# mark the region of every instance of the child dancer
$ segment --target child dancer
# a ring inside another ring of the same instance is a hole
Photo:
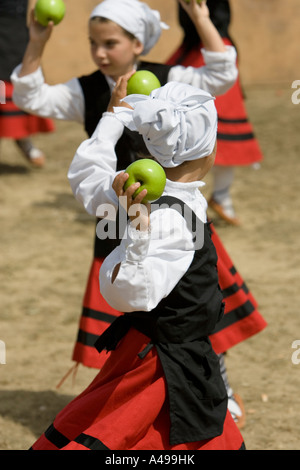
[[[263,158],[261,150],[246,112],[240,81],[238,77],[233,87],[221,96],[217,97],[216,104],[219,122],[218,133],[218,152],[212,172],[213,180],[213,191],[208,204],[216,214],[231,225],[240,225],[240,220],[236,215],[230,191],[234,180],[234,166],[248,166],[260,162]],[[172,65],[177,64],[198,67],[204,64],[204,59],[201,53],[201,40],[193,24],[183,8],[179,5],[178,12],[179,22],[184,32],[183,42],[170,58],[167,63]],[[229,46],[233,44],[229,31],[231,16],[229,0],[208,0],[207,3],[212,21],[218,30],[225,44]]]
[[[212,172],[213,185],[212,194],[208,202],[210,208],[222,219],[230,225],[239,225],[240,221],[235,212],[231,194],[231,189],[234,179],[234,166],[248,166],[260,162],[263,158],[261,150],[246,112],[239,76],[234,85],[225,94],[217,97],[215,102],[218,113],[218,150]],[[219,280],[226,298],[226,312],[239,316],[240,308],[246,312],[248,308],[254,308],[253,313],[237,318],[228,325],[226,333],[218,331],[211,337],[215,350],[220,352],[220,362],[230,399],[229,404],[240,426],[244,426],[243,405],[240,397],[234,393],[228,381],[224,358],[224,352],[237,343],[264,329],[266,323],[257,311],[256,301],[248,290],[244,281],[239,275],[218,236],[212,224],[212,239],[218,254],[218,269],[221,277]],[[201,52],[202,44],[196,29],[182,6],[178,4],[178,19],[184,33],[183,42],[166,63],[170,65],[180,64],[186,66],[198,67],[204,64],[204,58]],[[207,4],[212,21],[226,45],[234,45],[229,33],[231,17],[231,12],[229,0],[208,0]],[[221,329],[224,322],[220,322]],[[228,315],[225,320],[230,320]],[[221,268],[221,263],[225,265]]]
[[[36,147],[32,141],[31,136],[37,133],[45,133],[54,131],[54,126],[51,120],[41,118],[25,112],[18,108],[12,101],[13,87],[10,80],[10,76],[14,68],[22,59],[28,38],[27,17],[27,0],[20,0],[17,2],[13,2],[6,0],[2,0],[0,4],[0,78],[2,87],[0,91],[0,141],[4,138],[13,139],[17,146],[31,166],[37,168],[43,167],[45,163],[45,155],[40,149]],[[1,92],[3,87],[3,97]]]
[[[81,184],[90,195],[92,205],[111,204],[117,209],[119,196],[123,196],[130,219],[125,235],[120,244],[105,260],[100,270],[100,287],[105,298],[117,309],[124,311],[97,341],[97,349],[113,350],[102,369],[89,387],[61,411],[52,424],[33,446],[34,450],[56,449],[71,450],[237,450],[244,448],[243,439],[227,408],[227,394],[220,372],[218,360],[211,346],[208,336],[222,315],[223,302],[216,269],[216,253],[210,238],[206,217],[207,204],[199,189],[203,184],[201,180],[213,165],[216,145],[217,115],[213,98],[209,93],[188,85],[172,82],[152,92],[150,96],[134,95],[124,98],[131,108],[122,107],[120,101],[126,94],[128,75],[119,80],[108,109],[116,111],[105,113],[91,139],[82,143],[69,170],[81,171]],[[115,173],[116,161],[115,147],[123,131],[123,124],[141,135],[149,152],[166,169],[167,181],[163,197],[155,203],[165,203],[152,212],[150,205],[141,205],[146,189],[133,199],[138,183],[132,185],[124,192],[123,187],[128,175],[123,172]],[[187,209],[191,212],[190,225],[185,217]],[[173,209],[177,203],[183,211]]]

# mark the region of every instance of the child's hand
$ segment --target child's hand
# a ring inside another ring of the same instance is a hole
[[[189,16],[195,27],[198,33],[201,40],[203,46],[207,51],[218,52],[226,53],[226,48],[222,39],[218,31],[212,22],[210,17],[209,10],[206,3],[206,0],[202,0],[202,1],[199,5],[196,0],[190,0],[190,3],[188,3],[184,0],[178,0],[180,4]]]
[[[210,15],[209,10],[206,4],[206,0],[202,0],[201,3],[198,3],[197,0],[190,0],[188,4],[185,0],[178,0],[183,9],[185,10],[192,20],[193,22],[197,19],[205,18],[209,18]]]
[[[135,73],[135,69],[130,72],[122,76],[118,79],[115,87],[112,93],[110,101],[107,109],[109,112],[113,112],[113,107],[117,107],[121,106],[126,107],[132,109],[131,106],[126,103],[121,101],[121,100],[127,96],[127,85],[129,78]]]
[[[42,26],[36,19],[35,16],[34,9],[32,9],[30,13],[29,29],[29,33],[31,42],[40,43],[45,44],[49,39],[52,33],[54,27],[54,23],[53,22],[49,22],[47,27]]]
[[[148,230],[150,223],[150,203],[144,204],[142,202],[147,193],[147,189],[143,189],[138,195],[133,198],[135,191],[140,187],[140,183],[138,182],[131,185],[124,192],[124,185],[127,180],[129,176],[127,173],[123,172],[117,175],[114,180],[112,186],[115,192],[119,199],[120,203],[127,213],[130,219],[134,226],[138,230],[144,231]]]

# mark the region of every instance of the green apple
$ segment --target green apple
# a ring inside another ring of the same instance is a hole
[[[64,17],[66,8],[64,2],[61,0],[38,0],[35,6],[35,16],[37,20],[42,26],[46,27],[51,20],[56,25],[61,22]]]
[[[144,158],[137,160],[128,166],[125,172],[129,174],[129,177],[126,182],[124,186],[124,190],[134,183],[139,182],[142,184],[134,193],[133,197],[137,196],[143,189],[147,189],[147,193],[145,197],[142,202],[146,204],[147,202],[151,202],[157,200],[162,194],[164,190],[166,182],[166,175],[164,170],[160,164],[153,160]]]
[[[197,0],[198,5],[199,4],[202,3],[203,0]],[[186,1],[184,2],[189,4],[190,2],[190,0],[184,0]]]
[[[132,75],[128,81],[127,86],[127,95],[134,94],[140,94],[149,95],[153,90],[161,87],[160,81],[158,79],[155,74],[149,71],[145,70],[141,70],[136,72]]]

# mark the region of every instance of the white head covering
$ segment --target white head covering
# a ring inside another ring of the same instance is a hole
[[[187,160],[193,160],[205,157],[212,153],[216,142],[217,126],[217,113],[214,101],[214,97],[205,91],[183,83],[169,82],[163,87],[153,90],[149,96],[134,94],[123,99],[134,109],[119,107],[114,108],[115,115],[125,126],[134,131],[138,131],[143,137],[145,143],[151,155],[155,157],[163,167],[175,167]]]
[[[160,21],[160,13],[157,11],[152,9],[146,4],[137,0],[105,0],[95,7],[90,16],[90,18],[97,16],[103,17],[113,21],[140,40],[144,47],[142,55],[146,55],[156,43],[160,37],[162,30],[170,28],[164,23]]]

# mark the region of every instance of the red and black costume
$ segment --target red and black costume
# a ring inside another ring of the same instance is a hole
[[[100,352],[104,349],[113,351],[102,369],[89,387],[61,411],[52,424],[33,446],[33,450],[56,450],[60,448],[66,450],[179,450],[224,449],[239,450],[244,448],[243,439],[227,408],[227,393],[220,372],[218,358],[213,350],[208,336],[223,315],[223,297],[218,281],[216,249],[211,241],[208,224],[204,224],[204,242],[202,247],[195,250],[191,265],[168,296],[162,299],[151,312],[129,312],[118,317],[96,342],[96,347]],[[159,203],[167,203],[170,207],[175,202],[183,207],[183,201],[166,195]],[[195,222],[195,213],[191,222]]]

